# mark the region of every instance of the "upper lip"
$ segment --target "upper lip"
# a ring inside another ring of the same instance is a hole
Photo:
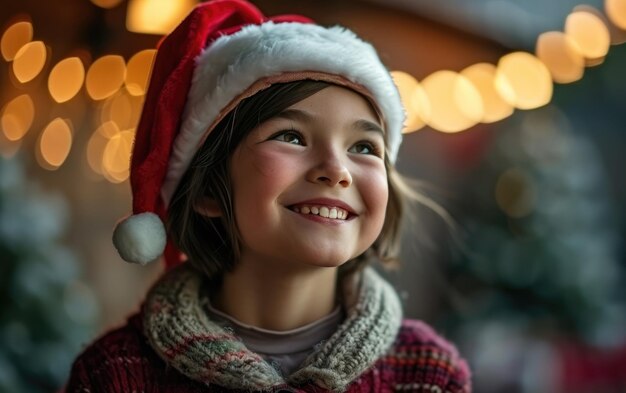
[[[352,207],[348,204],[340,200],[329,198],[313,198],[315,199],[310,199],[291,204],[290,206],[305,205],[318,205],[332,207],[337,207],[347,211],[347,212],[351,214],[356,215],[356,213]]]

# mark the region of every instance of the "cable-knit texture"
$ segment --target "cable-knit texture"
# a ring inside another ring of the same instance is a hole
[[[201,304],[200,295],[202,276],[186,263],[170,272],[152,288],[147,297],[144,310],[144,331],[150,343],[159,356],[189,378],[206,383],[213,383],[224,386],[230,386],[245,390],[263,390],[284,382],[276,370],[258,355],[248,350],[241,341],[209,319]]]
[[[401,323],[402,315],[401,305],[395,291],[370,268],[366,268],[363,273],[360,287],[358,291],[356,302],[352,305],[347,305],[347,317],[340,327],[320,348],[307,358],[302,368],[289,377],[290,382],[298,383],[308,381],[314,381],[319,385],[335,391],[342,391],[353,380],[366,369],[370,367],[393,343]],[[345,297],[349,298],[351,288],[343,287]]]
[[[170,271],[152,288],[140,313],[131,317],[127,325],[107,334],[88,347],[75,361],[66,392],[115,393],[119,392],[186,393],[247,391],[290,392],[388,392],[399,391],[412,392],[469,393],[471,389],[468,366],[452,345],[439,336],[424,322],[409,320],[401,321],[400,303],[393,289],[372,269],[368,269],[344,283],[342,290],[347,317],[336,332],[307,358],[300,369],[284,379],[258,355],[248,350],[238,338],[209,320],[202,306],[202,275],[189,267],[183,265]]]
[[[271,387],[285,382],[275,369],[258,355],[248,350],[241,341],[208,318],[201,301],[202,276],[189,266],[184,265],[167,274],[148,294],[144,311],[144,331],[155,351],[167,362],[184,374],[195,380],[245,390],[266,390]],[[288,377],[288,382],[298,384],[313,381],[320,386],[335,391],[343,391],[348,384],[383,355],[393,342],[400,326],[402,315],[400,303],[394,290],[371,268],[366,268],[363,273],[356,300],[346,307],[347,319],[327,341],[306,359],[301,369]],[[344,288],[344,293],[350,298],[354,288]],[[346,285],[354,285],[351,279]]]

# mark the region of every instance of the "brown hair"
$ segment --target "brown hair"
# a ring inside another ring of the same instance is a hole
[[[258,125],[275,116],[288,107],[331,85],[326,82],[304,80],[274,85],[244,100],[217,125],[195,155],[189,168],[184,175],[170,203],[167,222],[168,234],[194,267],[204,272],[211,278],[218,278],[225,272],[231,270],[238,259],[240,240],[233,209],[229,162],[232,154],[244,137]],[[390,162],[386,153],[385,162],[388,178],[389,197],[384,224],[380,235],[373,245],[363,254],[341,267],[341,273],[347,273],[363,267],[370,256],[376,256],[386,265],[394,264],[397,260],[400,243],[401,220],[409,188]],[[216,200],[222,213],[220,217],[210,218],[198,213],[195,208],[205,196]]]

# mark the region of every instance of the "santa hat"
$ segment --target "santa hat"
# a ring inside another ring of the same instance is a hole
[[[121,257],[126,261],[143,264],[156,260],[165,252],[167,266],[180,263],[182,255],[168,239],[163,225],[171,198],[194,155],[217,123],[244,99],[276,83],[308,79],[325,81],[348,87],[366,96],[377,109],[385,125],[389,158],[394,162],[401,140],[401,132],[404,115],[399,95],[387,70],[379,59],[373,47],[345,28],[337,27],[325,28],[302,16],[290,15],[268,18],[252,5],[244,0],[216,0],[199,4],[181,24],[161,42],[154,65],[141,119],[137,129],[132,157],[130,178],[133,198],[133,215],[118,223],[112,239]]]

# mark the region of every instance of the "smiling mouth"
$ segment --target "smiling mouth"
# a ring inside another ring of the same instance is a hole
[[[317,205],[300,205],[298,206],[290,206],[289,209],[297,213],[304,215],[310,215],[319,216],[325,218],[340,220],[347,220],[355,216],[348,211],[341,208],[333,206]]]

